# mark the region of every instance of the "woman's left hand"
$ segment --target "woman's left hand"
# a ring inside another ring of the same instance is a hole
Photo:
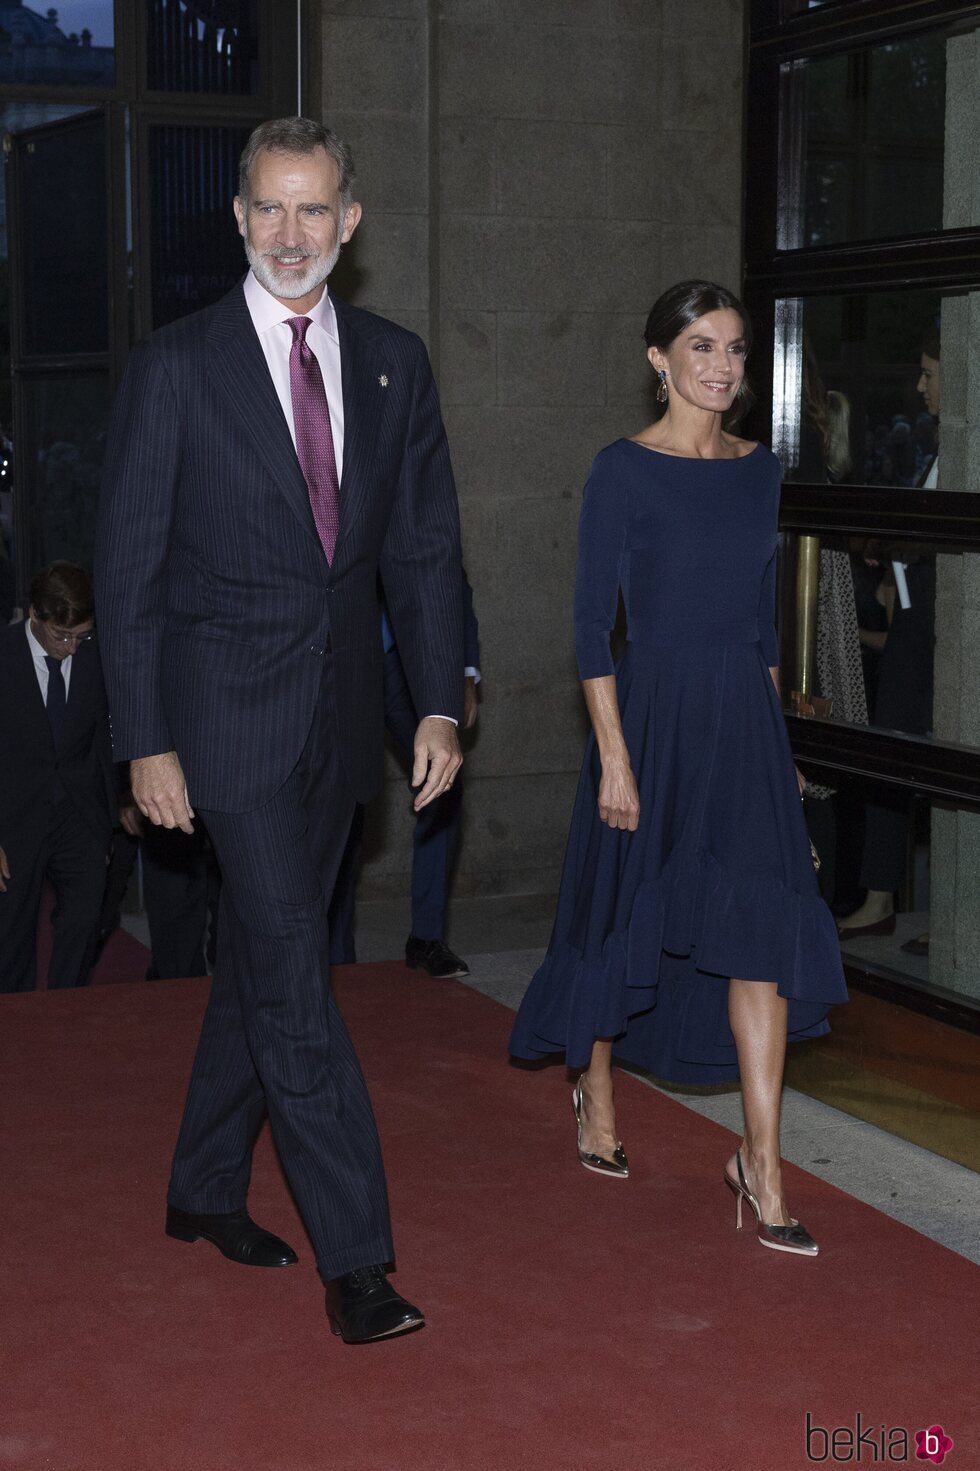
[[[807,779],[797,766],[795,769],[801,797],[803,797],[807,783]]]

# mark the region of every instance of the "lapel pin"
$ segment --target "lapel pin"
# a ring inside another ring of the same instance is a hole
[[[387,388],[389,381],[387,375],[382,374],[379,378],[379,383],[383,388]]]

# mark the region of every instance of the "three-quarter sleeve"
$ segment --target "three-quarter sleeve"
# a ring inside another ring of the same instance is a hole
[[[621,473],[601,454],[595,461],[584,489],[580,520],[574,602],[574,628],[576,652],[580,678],[584,680],[613,674],[614,666],[610,645],[610,636],[616,620],[619,592],[623,577],[623,562],[627,536],[627,497]]]
[[[780,661],[779,646],[775,623],[775,604],[777,557],[777,551],[775,548],[762,576],[758,614],[759,637],[766,664],[770,668],[778,666]]]

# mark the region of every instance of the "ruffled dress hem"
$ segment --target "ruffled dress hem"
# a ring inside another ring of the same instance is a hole
[[[532,980],[533,1006],[519,1010],[510,1046],[512,1055],[533,1060],[563,1050],[570,1068],[588,1066],[595,1038],[615,1038],[614,1054],[668,1080],[685,1083],[736,1081],[739,1071],[727,1011],[728,978],[774,982],[788,1004],[788,1038],[796,1040],[827,1034],[827,1009],[848,999],[841,973],[838,935],[829,911],[819,895],[799,895],[775,875],[738,874],[724,868],[710,853],[702,853],[695,862],[669,862],[656,879],[645,879],[636,890],[628,922],[608,935],[599,954],[586,955],[572,937],[553,947]],[[823,987],[814,978],[826,976]]]

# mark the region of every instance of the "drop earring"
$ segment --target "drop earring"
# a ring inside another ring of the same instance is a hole
[[[667,377],[666,370],[660,370],[659,375],[660,383],[656,395],[657,401],[662,404],[667,403],[668,399]]]

